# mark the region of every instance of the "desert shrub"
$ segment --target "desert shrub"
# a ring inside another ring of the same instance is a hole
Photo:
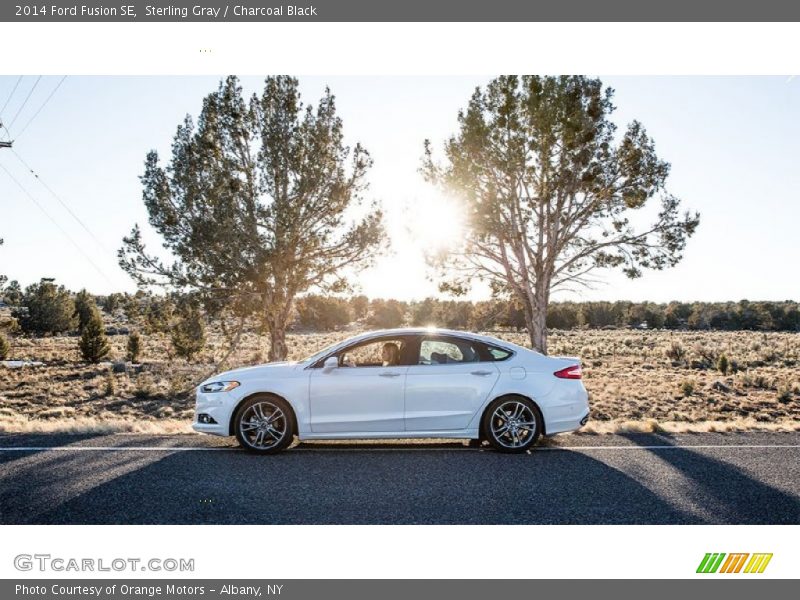
[[[105,381],[104,394],[106,396],[112,396],[116,394],[116,390],[115,380],[113,374],[110,370],[106,375]]]
[[[172,329],[171,336],[172,345],[174,350],[177,355],[190,361],[205,347],[206,340],[205,327],[201,315],[198,310],[193,309],[186,312],[179,320]]]
[[[50,281],[43,280],[39,283],[28,286],[22,298],[21,307],[13,312],[13,316],[17,318],[21,327],[24,332],[39,335],[60,333],[74,329],[77,321],[75,317],[75,304],[69,292],[62,286],[57,286]]]
[[[0,331],[0,360],[4,360],[8,357],[10,350],[10,345],[7,339],[4,334]]]
[[[695,385],[694,381],[690,380],[684,380],[680,385],[680,390],[683,396],[688,397],[693,395],[695,390]]]
[[[684,360],[686,356],[686,351],[684,347],[680,342],[676,341],[672,341],[669,347],[665,351],[666,357],[675,362],[680,362]]]
[[[783,403],[788,403],[792,399],[793,391],[790,386],[786,385],[787,386],[781,386],[777,391],[777,398],[778,402]]]
[[[142,342],[140,334],[134,331],[128,336],[126,348],[127,350],[127,357],[130,362],[137,363],[139,359],[142,349]]]
[[[101,315],[99,309],[95,306],[89,319],[85,325],[79,341],[79,348],[81,355],[85,361],[92,363],[97,363],[107,357],[110,351],[110,346],[105,335],[104,327]]]
[[[340,298],[317,295],[309,295],[298,299],[296,307],[299,322],[302,327],[311,329],[315,331],[331,331],[348,325],[352,321],[351,305],[345,300]]]
[[[724,353],[719,356],[717,363],[717,370],[719,371],[724,375],[728,373],[730,367],[730,363],[726,355]]]
[[[708,346],[701,342],[697,342],[694,346],[693,350],[705,366],[711,366],[716,364],[719,354],[716,348]]]

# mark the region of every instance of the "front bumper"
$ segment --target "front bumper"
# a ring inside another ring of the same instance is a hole
[[[232,411],[238,402],[238,396],[229,392],[222,392],[210,394],[204,394],[198,390],[196,394],[195,411],[192,427],[196,432],[222,436],[230,436],[229,425]],[[201,418],[202,414],[206,418]]]

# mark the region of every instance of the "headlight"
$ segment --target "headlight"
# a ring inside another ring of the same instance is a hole
[[[240,385],[240,383],[236,381],[217,381],[219,382],[214,382],[201,386],[201,391],[204,393],[209,393],[226,392],[230,391],[234,389]]]

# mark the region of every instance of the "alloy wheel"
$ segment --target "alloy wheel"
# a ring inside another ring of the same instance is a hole
[[[531,439],[535,437],[537,424],[535,416],[532,409],[524,403],[516,400],[510,400],[499,405],[492,414],[490,425],[491,434],[498,444],[506,448],[513,449],[521,448],[528,444]]]

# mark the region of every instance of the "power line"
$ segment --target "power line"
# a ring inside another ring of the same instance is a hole
[[[3,107],[0,111],[0,116],[4,112],[23,78],[23,75],[20,75],[17,80],[12,90],[3,106]]]
[[[14,123],[27,103],[31,96],[33,92],[36,88],[42,77],[40,74],[29,91],[28,94],[20,107],[14,117],[9,124],[8,128],[12,127]]]
[[[94,268],[108,283],[114,286],[115,284],[105,273],[83,250],[74,240],[34,197],[14,176],[1,162],[0,167],[34,204],[70,242],[78,251]]]
[[[68,76],[64,75],[39,108],[16,135],[14,141],[16,141],[23,133],[44,108],[63,83]]]
[[[64,200],[50,188],[47,184],[33,168],[28,165],[16,151],[12,148],[11,150],[13,154],[17,159],[61,205],[95,242],[101,249],[107,253],[111,251],[107,249],[99,239],[89,228],[71,209]]]

